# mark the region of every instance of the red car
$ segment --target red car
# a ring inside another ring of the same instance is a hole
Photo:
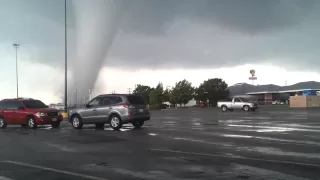
[[[39,125],[51,124],[54,129],[60,126],[60,122],[64,119],[59,113],[57,109],[50,108],[43,103],[42,101],[34,99],[25,99],[19,98],[17,99],[5,99],[0,101],[0,128],[6,128],[6,126],[10,124],[15,125],[19,124],[23,127],[28,127],[34,129]]]

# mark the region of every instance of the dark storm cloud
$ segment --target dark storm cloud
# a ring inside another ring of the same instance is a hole
[[[68,41],[69,67],[73,70],[76,86],[84,91],[93,86],[105,59],[107,66],[111,67],[135,69],[140,68],[208,68],[231,67],[248,63],[254,63],[258,64],[268,62],[291,69],[320,71],[317,65],[319,55],[320,23],[320,1],[316,0],[123,0],[74,0],[68,2]],[[0,19],[2,23],[0,37],[0,41],[7,42],[17,41],[25,48],[29,44],[39,48],[36,54],[30,55],[32,60],[59,67],[63,67],[64,53],[64,0],[7,0],[0,8]]]
[[[320,1],[312,0],[301,1],[297,0],[221,0],[200,0],[196,1],[188,0],[164,0],[160,1],[154,0],[138,0],[127,4],[127,10],[123,15],[121,29],[114,42],[108,57],[107,65],[122,67],[171,68],[177,67],[188,68],[215,68],[223,66],[233,66],[248,63],[255,63],[270,62],[279,65],[285,65],[289,68],[299,68],[303,70],[314,70],[317,69],[309,65],[315,63],[319,54],[317,50],[319,35]],[[299,66],[295,65],[300,62]]]

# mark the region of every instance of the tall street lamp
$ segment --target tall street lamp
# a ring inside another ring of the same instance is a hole
[[[74,90],[75,94],[75,97],[76,107],[78,107],[78,93],[77,89]]]
[[[66,113],[68,108],[67,105],[67,4],[66,0],[65,0],[64,4],[65,2],[65,94],[64,99],[65,111]]]
[[[17,52],[20,45],[21,44],[14,43],[13,46],[16,50],[16,94],[17,98],[19,97],[18,88],[19,90],[18,85],[18,67],[17,56]]]

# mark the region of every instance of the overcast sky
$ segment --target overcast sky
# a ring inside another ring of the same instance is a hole
[[[129,1],[115,0],[67,0],[69,79],[70,97],[73,89],[77,88],[84,92],[90,87],[95,87],[95,93],[126,92],[137,83],[153,85],[160,81],[167,86],[173,86],[175,81],[185,78],[197,85],[205,79],[219,77],[225,79],[230,85],[240,82],[252,83],[248,80],[250,68],[256,69],[258,79],[254,84],[267,84],[272,83],[280,85],[291,84],[301,81],[313,80],[317,81],[320,77],[319,59],[320,35],[320,1],[316,0],[183,0],[133,0]],[[21,96],[33,97],[43,99],[46,103],[59,101],[63,94],[64,36],[64,0],[0,0],[0,20],[1,24],[0,33],[0,82],[2,89],[0,98],[14,97],[16,93],[15,60],[15,53],[12,43],[21,43],[18,53],[20,92]]]

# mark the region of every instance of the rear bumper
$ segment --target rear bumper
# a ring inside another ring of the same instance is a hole
[[[137,121],[147,121],[151,119],[151,118],[150,114],[145,114],[147,115],[135,115],[125,116],[121,117],[122,121],[122,123],[125,123],[123,124]]]
[[[62,120],[63,119],[57,116],[58,117],[53,117],[45,116],[43,117],[36,117],[36,118],[35,120],[37,125],[41,125],[50,124],[57,122],[61,122]],[[56,121],[52,121],[55,120],[52,118],[56,118]]]

